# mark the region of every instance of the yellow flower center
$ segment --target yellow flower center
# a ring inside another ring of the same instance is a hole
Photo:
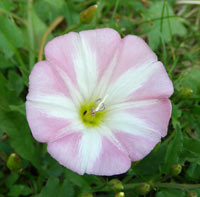
[[[104,104],[101,99],[97,99],[96,102],[90,102],[92,103],[82,105],[80,109],[80,118],[84,124],[85,126],[90,127],[95,127],[99,126],[105,117],[106,113]]]

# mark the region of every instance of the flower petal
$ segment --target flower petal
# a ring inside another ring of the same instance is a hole
[[[147,155],[154,147],[160,140],[162,136],[163,138],[167,133],[168,125],[171,114],[171,105],[169,99],[164,99],[158,100],[149,100],[133,102],[124,103],[116,105],[116,108],[111,108],[105,123],[113,132],[116,137],[121,144],[128,152],[130,158],[134,161],[141,159]]]
[[[150,153],[150,152],[160,140],[160,138],[151,138],[145,135],[140,135],[140,136],[128,133],[122,132],[115,132],[115,135],[122,145],[127,151],[132,161],[137,161],[143,158],[148,154]]]
[[[109,28],[105,28],[103,29],[92,30],[84,31],[80,32],[80,36],[82,41],[83,46],[88,49],[87,52],[91,52],[91,54],[86,54],[86,61],[89,62],[89,59],[92,53],[94,56],[95,54],[96,64],[95,66],[94,62],[90,62],[93,63],[89,66],[93,67],[97,67],[95,69],[97,70],[100,77],[113,59],[116,51],[121,42],[121,40],[120,35],[114,30]]]
[[[171,102],[167,99],[160,99],[162,100],[158,100],[158,102],[152,103],[148,105],[148,104],[141,106],[135,107],[131,109],[128,110],[132,115],[133,116],[141,120],[153,130],[157,131],[162,135],[160,136],[165,137],[167,134],[168,126],[171,115]],[[148,100],[145,102],[148,103]]]
[[[85,173],[89,174],[104,175],[111,176],[109,175],[120,174],[128,170],[130,166],[130,160],[126,154],[105,137],[102,137],[99,133],[94,130],[89,130],[83,134],[72,134],[60,139],[53,142],[48,143],[48,151],[55,159],[59,161],[59,163],[76,172],[80,174],[84,174]]]
[[[148,65],[157,61],[157,57],[155,53],[153,53],[153,52],[145,42],[145,41],[137,36],[129,35],[122,39],[121,44],[119,47],[119,53],[118,62],[115,68],[115,72],[113,75],[113,81],[124,73],[131,68],[135,68],[142,65]]]
[[[54,116],[50,116],[42,110],[41,109],[37,109],[35,105],[32,103],[28,101],[26,103],[26,110],[27,118],[29,125],[31,129],[32,134],[36,140],[37,140],[40,142],[46,142],[50,141],[55,138],[56,138],[56,136],[60,134],[61,130],[66,127],[69,126],[70,122],[70,121],[65,118],[56,117]]]
[[[26,106],[27,118],[30,127],[33,135],[38,141],[43,142],[47,142],[51,140],[59,134],[59,130],[67,126],[69,126],[70,120],[75,119],[76,115],[77,116],[75,107],[72,101],[68,98],[69,92],[63,80],[61,79],[56,71],[48,62],[44,61],[35,65],[31,73],[29,81],[29,92],[27,96]]]
[[[139,88],[136,91],[131,94],[131,100],[135,100],[154,99],[169,98],[173,93],[173,85],[170,79],[169,78],[167,73],[162,63],[161,62],[157,62],[153,64],[155,65],[150,65],[157,67],[156,71],[152,74],[150,78]]]
[[[120,43],[118,45],[112,60],[103,73],[103,75],[99,81],[97,88],[95,93],[99,95],[99,97],[103,97],[103,96],[107,95],[111,98],[107,100],[111,100],[113,99],[115,95],[110,95],[112,90],[113,91],[118,91],[127,80],[135,76],[126,75],[121,81],[119,79],[121,75],[125,73],[129,73],[129,70],[132,69],[134,74],[134,72],[139,66],[144,65],[148,65],[158,60],[156,56],[144,41],[140,38],[136,36],[131,36],[129,35],[122,39]],[[120,84],[115,85],[107,91],[108,87],[111,84],[117,82],[115,81],[120,81]]]
[[[137,101],[129,102],[116,105],[116,109],[114,106],[110,109],[109,118],[107,118],[105,123],[109,128],[122,131],[129,132],[129,133],[137,135],[144,134],[150,137],[154,137],[152,136],[157,135],[164,137],[167,133],[168,125],[171,115],[171,104],[169,100],[167,99],[160,99],[162,100],[156,99],[158,100],[153,100]]]
[[[111,105],[115,103],[120,103],[125,101],[134,100],[141,100],[159,98],[168,98],[173,92],[173,87],[171,82],[161,62],[154,62],[156,63],[148,64],[144,64],[137,67],[134,67],[130,69],[123,74],[117,79],[113,83],[109,88],[107,92],[108,97],[107,101],[108,105]]]
[[[30,76],[29,79],[29,94],[27,95],[27,99],[33,99],[39,96],[41,97],[44,95],[56,95],[69,96],[68,88],[62,79],[63,78],[60,78],[59,74],[55,69],[49,62],[45,61],[41,61],[34,66]]]
[[[81,159],[82,159],[79,154],[79,151],[80,141],[82,137],[82,133],[75,133],[68,135],[63,138],[60,139],[52,142],[49,142],[47,148],[48,151],[54,159],[55,159],[62,165],[80,174],[83,174],[83,172],[81,168]]]
[[[48,151],[55,159],[59,161],[59,163],[76,172],[80,174],[84,174],[85,172],[89,173],[91,167],[93,167],[94,163],[99,156],[102,146],[102,140],[100,135],[94,130],[89,130],[81,134],[72,134],[60,139],[53,142],[48,143]],[[71,153],[73,149],[73,154],[71,154]]]
[[[129,169],[131,165],[131,161],[127,154],[123,151],[121,150],[108,139],[109,138],[103,137],[102,142],[102,149],[100,154],[98,158],[94,164],[93,169],[87,172],[89,173],[99,175],[110,176],[125,173]]]
[[[112,59],[117,46],[120,42],[121,38],[117,32],[111,29],[100,29],[94,30],[83,31],[79,33],[70,33],[63,36],[58,37],[54,39],[48,43],[45,49],[45,53],[47,60],[57,65],[61,69],[66,72],[72,81],[72,82],[77,83],[83,96],[87,98],[87,97],[93,93],[91,92],[95,89],[98,77],[107,66]],[[106,55],[104,54],[106,49]]]
[[[130,35],[123,38],[120,46],[119,46],[117,51],[118,53],[117,62],[114,68],[110,81],[107,80],[107,76],[102,78],[109,82],[103,86],[109,86],[108,90],[103,93],[108,96],[107,103],[109,105],[113,103],[118,103],[129,100],[134,100],[160,98],[168,98],[173,92],[173,87],[171,82],[162,63],[157,61],[157,57],[144,41],[140,38],[136,36],[130,36]],[[109,66],[107,70],[111,69]]]
[[[105,125],[113,131],[113,132],[118,131],[124,132],[140,136],[144,135],[149,137],[152,138],[156,138],[161,136],[161,134],[157,131],[153,129],[142,120],[135,117],[131,114],[127,112],[118,112],[111,116],[110,114],[109,119],[107,118],[104,122]]]

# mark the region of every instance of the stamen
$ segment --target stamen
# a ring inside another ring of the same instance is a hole
[[[80,111],[80,118],[84,124],[85,126],[90,127],[94,127],[99,126],[102,122],[102,121],[106,116],[106,110],[105,110],[107,106],[105,108],[105,101],[107,97],[108,96],[101,98],[100,98],[95,101],[92,102],[81,106]]]
[[[103,100],[100,98],[96,100],[95,106],[91,108],[91,114],[92,116],[96,116],[96,113],[102,111],[106,110],[105,109],[104,101],[106,100],[107,96],[108,95],[106,95]]]

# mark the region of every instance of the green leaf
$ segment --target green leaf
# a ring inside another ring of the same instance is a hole
[[[5,161],[6,162],[8,158],[8,153],[9,155],[12,151],[13,153],[13,150],[10,145],[8,141],[6,139],[4,142],[3,140],[0,144],[0,153],[1,159]],[[3,132],[1,133],[5,133],[3,129],[2,131],[1,127],[0,130]]]
[[[182,111],[180,110],[179,109],[178,105],[172,104],[172,122],[174,129],[177,129],[181,127],[180,121],[179,118],[181,117]]]
[[[176,84],[177,89],[181,89],[188,88],[192,90],[193,91],[193,95],[197,95],[196,94],[200,95],[200,69],[198,68],[191,68],[193,69],[188,69],[183,72],[180,76],[180,80],[177,81]]]
[[[65,4],[65,1],[63,0],[45,0],[48,4],[49,2],[49,4],[57,9],[61,9]]]
[[[199,139],[195,139],[187,138],[185,137],[183,142],[184,144],[184,148],[191,152],[192,152],[200,156],[200,141]]]
[[[16,173],[12,173],[6,177],[5,182],[5,183],[7,187],[11,187],[17,180],[19,177],[20,176]]]
[[[8,80],[7,87],[11,90],[16,92],[18,96],[21,93],[24,87],[24,85],[22,77],[17,74],[17,73],[12,70],[11,69],[8,73]]]
[[[57,176],[62,176],[63,170],[63,166],[62,166],[54,159],[48,154],[47,156],[46,154],[45,160],[48,164],[48,167],[46,171],[48,174],[48,176],[59,177]]]
[[[40,154],[36,148],[33,137],[32,137],[26,120],[24,116],[17,112],[8,112],[0,111],[0,120],[1,124],[0,125],[0,129],[1,129],[8,134],[10,143],[16,152],[18,154],[23,158],[31,162],[35,167],[40,168]]]
[[[14,49],[10,42],[9,43],[9,39],[7,39],[5,35],[1,32],[1,29],[0,32],[0,49],[7,57],[11,57],[14,53]]]
[[[57,196],[59,184],[59,180],[58,178],[50,177],[47,182],[46,184],[39,195],[36,195],[36,197],[53,197]]]
[[[25,116],[26,114],[25,108],[25,104],[24,103],[20,105],[9,105],[10,110],[19,112],[20,113]]]
[[[167,173],[167,175],[170,171],[170,167],[171,169],[172,165],[179,162],[179,157],[181,152],[183,148],[183,139],[182,134],[180,130],[177,130],[175,134],[175,138],[173,140],[168,146],[165,158],[165,163],[162,169],[162,171]]]
[[[196,154],[191,152],[186,149],[183,149],[183,150],[180,156],[180,163],[183,165],[185,162],[186,161],[193,163],[196,163],[200,165],[200,157]]]
[[[25,185],[17,184],[19,185],[15,185],[11,187],[9,192],[8,195],[10,197],[17,197],[22,195],[24,196],[28,195],[32,193],[31,189],[27,186]]]
[[[6,110],[9,110],[9,105],[18,105],[22,104],[22,102],[17,96],[15,92],[10,90],[6,87],[8,82],[2,74],[0,72],[0,92],[1,90],[0,95],[0,108],[2,108]]]
[[[171,40],[173,35],[177,35],[184,36],[187,32],[185,28],[182,24],[178,17],[176,17],[170,5],[164,2],[155,2],[157,3],[153,3],[151,7],[145,12],[144,13],[144,20],[149,21],[148,23],[144,23],[142,27],[147,34],[149,42],[150,45],[153,50],[157,49],[160,43],[161,39],[161,37],[163,38],[164,42],[168,42]]]
[[[4,69],[12,67],[16,66],[15,65],[15,64],[11,62],[11,60],[6,58],[4,54],[1,52],[0,53],[0,69]]]
[[[67,179],[61,184],[59,183],[59,179],[54,177],[50,177],[47,182],[45,186],[42,190],[40,194],[35,196],[36,197],[65,197],[63,196],[72,197],[74,196],[74,191],[72,186]]]
[[[6,35],[7,38],[9,38],[9,42],[13,44],[12,45],[16,47],[20,47],[23,46],[24,41],[23,38],[22,34],[20,30],[14,22],[9,19],[6,15],[1,15],[0,18],[0,26],[5,28],[1,28],[1,32],[5,35]]]
[[[16,8],[16,4],[13,3],[12,0],[1,0],[0,3],[0,8],[2,8],[6,10],[12,10]]]
[[[166,152],[166,147],[162,145],[161,145],[159,149],[155,152],[152,152],[146,157],[142,160],[134,167],[133,168],[134,172],[139,176],[144,178],[148,178],[156,176],[160,174],[160,168],[161,164],[163,164]]]
[[[62,16],[68,15],[66,16],[70,16],[67,19],[67,26],[71,26],[69,25],[74,24],[72,21],[71,23],[73,11],[73,7],[69,5],[71,5],[71,0],[70,0],[67,2],[63,0],[46,0],[42,1],[38,1],[34,2],[34,10],[37,15],[41,21],[45,21],[45,23],[44,23],[45,25],[47,20],[50,24],[56,17],[63,15]],[[68,9],[68,6],[70,6],[70,9]],[[75,12],[77,16],[79,14]]]
[[[42,21],[34,10],[33,8],[32,12],[33,28],[34,32],[35,48],[37,50],[39,50],[40,44],[42,37],[43,34],[46,30],[47,29],[47,25]],[[49,37],[48,35],[48,39],[47,41],[51,38],[52,38],[51,34]]]
[[[75,185],[79,186],[78,187],[86,189],[88,192],[91,191],[91,188],[89,184],[84,178],[84,176],[81,176],[67,169],[65,171],[65,177],[71,182]]]
[[[155,196],[158,197],[181,197],[185,196],[185,193],[183,191],[174,189],[162,189],[162,191],[157,192]]]
[[[9,19],[6,15],[0,15],[0,27],[5,27],[0,29],[0,50],[2,50],[7,57],[11,57],[15,52],[16,48],[23,46],[24,40],[21,32],[14,22]]]
[[[62,197],[65,196],[70,197],[74,197],[74,190],[70,182],[69,182],[66,178],[60,188],[60,191],[58,197]]]
[[[193,163],[192,162],[186,172],[186,177],[191,180],[198,181],[200,176],[200,165]]]

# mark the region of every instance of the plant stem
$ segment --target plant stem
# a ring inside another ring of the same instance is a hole
[[[112,16],[112,20],[113,20],[116,14],[117,8],[118,10],[119,0],[116,0],[113,13]]]
[[[155,187],[167,188],[171,188],[185,190],[191,189],[200,188],[200,184],[185,184],[171,183],[153,183],[152,185]]]
[[[0,12],[2,12],[6,14],[11,16],[21,22],[25,25],[28,26],[27,20],[26,22],[23,18],[22,18],[17,15],[2,8],[0,8]]]
[[[171,188],[176,189],[187,190],[191,189],[200,188],[200,184],[187,184],[171,183],[163,183],[158,182],[154,183],[150,183],[153,188]],[[124,190],[128,190],[136,188],[138,185],[143,184],[145,183],[132,183],[130,184],[124,184],[123,187],[124,185]],[[94,192],[103,192],[112,191],[112,189],[107,185],[102,188],[97,188],[92,191]]]
[[[24,63],[22,58],[21,58],[20,54],[17,49],[13,48],[13,50],[18,61],[20,65],[19,67],[20,71],[22,74],[24,82],[25,85],[28,86],[28,77],[29,73]]]
[[[62,22],[64,18],[63,16],[60,16],[55,19],[44,33],[42,37],[41,44],[40,42],[40,47],[38,57],[38,61],[41,61],[43,57],[43,51],[46,40],[48,36],[56,27],[58,25]]]
[[[171,79],[172,77],[172,73],[180,58],[181,57],[177,57],[169,70],[168,73],[170,77]]]
[[[34,50],[34,36],[33,31],[32,16],[32,4],[33,0],[29,0],[28,3],[28,10],[27,8],[28,14],[28,32],[30,45],[29,56],[29,67],[31,70],[34,64],[35,59]]]
[[[132,183],[130,184],[125,184],[124,186],[124,190],[133,189],[137,186],[141,184],[144,184],[142,183]]]
[[[62,34],[64,34],[68,33],[81,26],[81,23],[76,23],[78,24],[75,24],[71,26],[67,29],[66,28],[66,32],[65,30],[64,33]]]

